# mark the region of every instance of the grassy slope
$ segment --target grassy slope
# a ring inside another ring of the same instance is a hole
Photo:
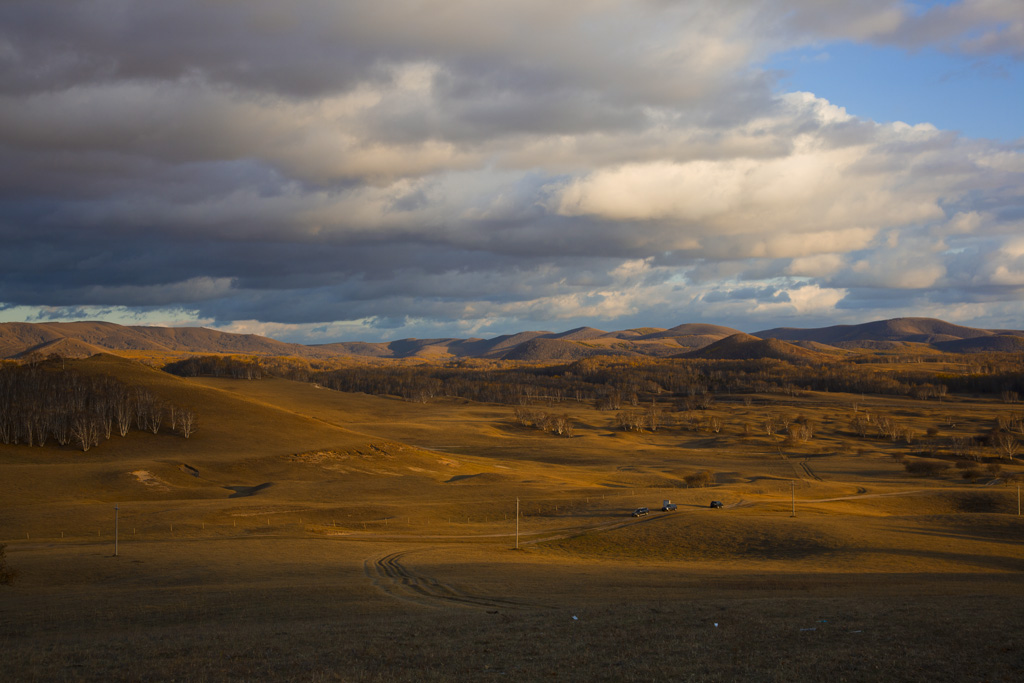
[[[750,405],[721,401],[709,410],[726,422],[720,434],[669,429],[635,435],[612,430],[613,415],[572,403],[550,408],[573,416],[578,436],[565,440],[514,425],[511,408],[446,401],[423,404],[336,392],[287,381],[184,380],[109,356],[80,363],[85,371],[114,374],[198,411],[200,428],[190,440],[166,433],[118,437],[85,454],[72,449],[0,447],[0,538],[22,579],[0,592],[0,641],[18,678],[417,680],[468,678],[640,680],[802,679],[1009,680],[1024,662],[1008,638],[1021,624],[1024,533],[1012,488],[965,483],[952,472],[937,478],[911,479],[890,456],[911,447],[847,433],[852,410],[891,415],[923,432],[940,425],[942,435],[976,433],[1001,407],[979,400],[937,403],[831,395],[759,398]],[[814,440],[789,447],[757,430],[767,414],[803,415],[818,425]],[[678,512],[633,520],[626,513],[638,504],[658,507],[663,497],[681,503]],[[682,477],[704,467],[717,473],[714,490],[685,489]],[[112,558],[112,503],[120,503],[120,557]],[[521,550],[513,551],[515,498],[521,499]],[[706,509],[711,497],[726,501],[725,510]],[[792,490],[799,515],[790,518]]]

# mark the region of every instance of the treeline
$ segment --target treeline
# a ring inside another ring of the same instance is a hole
[[[193,357],[167,365],[165,370],[183,376],[207,375],[255,380],[268,375],[315,383],[340,391],[397,396],[422,403],[436,397],[456,397],[482,402],[523,405],[540,401],[592,400],[599,409],[616,411],[635,406],[666,394],[685,400],[688,408],[705,409],[719,394],[775,393],[793,395],[801,391],[821,391],[900,396],[941,400],[950,392],[999,395],[1009,402],[1024,394],[1024,358],[1017,354],[966,356],[946,356],[947,364],[932,371],[894,367],[879,368],[853,361],[831,361],[808,364],[796,364],[776,359],[720,360],[593,357],[566,364],[544,366],[460,359],[446,364],[366,364],[349,367],[331,367],[332,360],[314,363],[299,359],[216,356]],[[963,370],[954,374],[944,368],[959,364]]]
[[[193,356],[169,364],[164,367],[165,371],[178,376],[189,377],[208,376],[250,380],[263,378],[263,366],[258,358],[239,358],[228,356]]]
[[[133,430],[149,431],[155,434],[169,422],[171,429],[188,439],[198,425],[195,413],[190,409],[165,402],[143,387],[127,385],[112,377],[83,375],[73,370],[33,366],[0,365],[0,443],[11,445],[45,446],[51,440],[62,446],[71,444],[86,451],[116,434],[123,437]]]
[[[258,380],[268,376],[272,376],[302,381],[309,381],[318,368],[305,359],[277,356],[269,357],[209,355],[205,356],[193,356],[164,365],[163,370],[177,376],[190,377],[210,376],[235,379]]]
[[[425,401],[437,396],[459,397],[478,401],[518,405],[538,401],[593,400],[600,409],[617,411],[666,394],[679,398],[697,409],[706,408],[717,394],[775,393],[792,395],[805,390],[900,396],[940,400],[951,391],[1001,396],[1008,401],[1024,393],[1024,362],[1011,369],[1002,366],[994,374],[960,374],[875,368],[851,363],[823,363],[809,366],[768,359],[735,361],[707,360],[591,358],[564,365],[493,368],[466,367],[461,364],[408,366],[369,366],[312,372],[309,379],[329,388],[343,391],[396,395],[412,401]]]
[[[483,402],[519,405],[538,400],[553,400],[593,398],[600,389],[558,374],[535,368],[482,369],[453,366],[367,366],[318,372],[310,379],[323,386],[340,391],[399,396],[411,401],[424,402],[439,396],[458,397]]]

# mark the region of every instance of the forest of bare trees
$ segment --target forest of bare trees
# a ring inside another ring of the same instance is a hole
[[[52,441],[61,446],[72,446],[87,451],[116,434],[123,437],[133,430],[157,433],[167,426],[185,438],[190,437],[197,427],[197,415],[189,408],[175,405],[162,400],[147,389],[128,385],[110,376],[86,376],[69,369],[34,366],[0,366],[0,443],[33,446],[43,446]]]
[[[615,426],[626,431],[653,431],[666,427],[717,434],[726,426],[713,409],[717,400],[750,402],[753,394],[796,396],[805,391],[817,391],[898,396],[942,403],[952,393],[989,396],[1013,404],[1024,390],[1024,367],[1019,355],[946,356],[930,370],[928,362],[892,367],[871,365],[859,359],[803,364],[771,359],[715,360],[592,357],[566,364],[548,365],[460,359],[442,364],[374,364],[329,368],[281,359],[214,357],[189,359],[166,367],[177,374],[254,378],[271,375],[312,382],[339,391],[398,396],[410,401],[425,402],[440,396],[517,406],[515,417],[520,425],[568,437],[574,433],[570,419],[555,407],[565,401],[587,401],[600,410],[615,411]],[[974,437],[950,436],[943,450],[959,458],[977,460],[983,449],[1007,459],[1017,457],[1024,434],[1024,417],[1004,416],[990,434]],[[919,437],[911,427],[888,415],[873,415],[855,410],[848,430],[859,437],[912,445]],[[814,440],[818,426],[797,416],[771,415],[759,425],[744,425],[746,436],[758,429],[793,446]],[[961,368],[952,374],[949,367]]]
[[[539,401],[593,400],[599,409],[618,411],[625,407],[634,408],[655,398],[670,396],[684,401],[689,409],[706,410],[719,394],[772,393],[790,395],[806,390],[903,396],[940,402],[951,392],[1013,397],[1024,390],[1024,364],[1009,362],[971,365],[959,374],[937,371],[885,369],[847,362],[801,365],[775,360],[702,360],[591,358],[568,364],[485,367],[469,364],[402,366],[365,366],[310,372],[309,380],[337,390],[402,396],[408,400],[423,401],[436,396],[460,397],[478,401],[518,405]]]
[[[1024,364],[1019,354],[980,354],[973,356],[944,356],[945,366],[936,363],[936,370],[900,367],[884,368],[857,359],[800,364],[775,359],[727,360],[592,357],[567,364],[518,364],[501,361],[458,360],[443,364],[383,364],[334,367],[281,358],[230,357],[218,356],[194,357],[167,365],[165,370],[183,376],[206,375],[250,379],[269,375],[316,383],[335,390],[398,396],[417,403],[443,396],[510,405],[526,405],[537,401],[590,400],[600,409],[615,411],[637,407],[655,398],[669,396],[684,401],[686,409],[706,410],[718,395],[761,393],[792,395],[805,390],[901,396],[942,402],[949,393],[992,395],[1013,404],[1024,391]],[[956,374],[948,371],[949,364],[962,368]]]
[[[550,413],[543,410],[537,410],[524,407],[517,407],[515,411],[515,419],[521,426],[530,427],[561,436],[572,437],[574,433],[574,426],[568,415]]]

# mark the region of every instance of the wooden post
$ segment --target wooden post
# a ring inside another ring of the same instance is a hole
[[[516,503],[516,549],[519,549],[519,512],[520,508],[519,499],[517,496]]]

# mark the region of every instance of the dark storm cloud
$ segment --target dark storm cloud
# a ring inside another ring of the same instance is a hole
[[[330,3],[303,3],[294,11],[273,2],[220,3],[195,0],[171,3],[89,1],[70,3],[59,0],[17,0],[0,5],[0,33],[6,44],[0,89],[10,92],[33,92],[115,81],[174,81],[200,70],[213,81],[298,96],[316,95],[349,87],[396,45],[377,46],[358,40],[358,31],[352,26],[345,30],[343,12],[332,9]]]
[[[726,321],[751,316],[817,315],[840,306],[911,300],[931,306],[927,291],[961,302],[1019,301],[1022,152],[1017,146],[967,140],[933,129],[863,121],[810,94],[775,94],[773,76],[752,66],[774,51],[829,38],[940,45],[942,49],[1013,54],[1017,23],[1001,19],[1012,6],[992,0],[918,12],[902,2],[822,3],[800,0],[688,3],[654,2],[558,3],[536,0],[460,2],[158,2],[30,0],[0,3],[0,305],[37,307],[44,315],[185,310],[194,320],[298,325],[357,321],[366,328],[461,329],[654,318],[671,324],[700,317],[709,302]]]

